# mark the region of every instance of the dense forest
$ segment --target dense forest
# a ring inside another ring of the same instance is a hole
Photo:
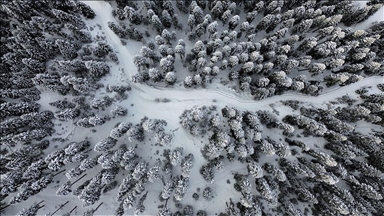
[[[0,213],[6,215],[125,215],[140,214],[164,216],[193,215],[293,215],[384,215],[384,46],[384,20],[371,22],[369,18],[383,11],[383,0],[372,0],[359,4],[353,1],[279,0],[175,0],[114,1],[42,0],[20,1],[2,1],[0,8],[0,53],[0,207]]]

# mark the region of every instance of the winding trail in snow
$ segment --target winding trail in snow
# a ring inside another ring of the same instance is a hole
[[[355,90],[362,86],[373,86],[384,82],[384,78],[381,76],[375,76],[366,78],[361,81],[342,87],[336,87],[329,89],[317,96],[312,96],[296,93],[285,93],[285,94],[267,98],[259,101],[252,100],[251,98],[240,97],[227,91],[208,89],[193,89],[179,90],[164,88],[156,88],[131,82],[130,84],[137,92],[132,93],[137,94],[144,98],[166,98],[172,100],[167,103],[158,103],[156,109],[159,110],[169,110],[173,107],[184,107],[187,105],[191,107],[195,105],[203,105],[214,100],[228,104],[231,104],[243,108],[253,108],[267,105],[282,100],[296,100],[301,102],[322,103],[344,95],[349,93],[353,95]],[[112,8],[108,2],[100,1],[89,1],[85,2],[92,7],[97,15],[95,19],[97,23],[101,25],[106,34],[108,40],[117,52],[118,58],[120,63],[124,68],[129,78],[136,71],[136,67],[133,62],[133,57],[126,46],[122,45],[120,40],[107,25],[108,21],[115,21],[115,19],[111,13]]]

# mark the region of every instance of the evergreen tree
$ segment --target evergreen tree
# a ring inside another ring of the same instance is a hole
[[[183,200],[187,191],[187,189],[189,185],[189,178],[179,177],[174,184],[175,185],[174,194],[174,198],[178,201],[179,201]]]
[[[135,214],[139,214],[144,212],[145,210],[145,206],[143,204],[147,196],[148,192],[146,192],[139,200],[134,210]]]
[[[157,216],[172,216],[172,214],[166,203],[165,205],[163,204],[164,205],[159,205],[158,207],[158,211],[156,215]]]
[[[252,160],[253,161],[248,162],[247,168],[249,173],[255,178],[261,178],[263,176],[263,172],[262,168],[257,162]]]
[[[229,30],[234,30],[237,26],[239,24],[240,18],[238,15],[236,15],[232,17],[229,21],[228,26]]]
[[[214,6],[213,8],[212,6],[211,13],[214,17],[215,18],[220,18],[222,16],[223,12],[223,5],[221,1],[217,1],[215,5]]]
[[[232,11],[228,9],[229,10],[224,11],[221,16],[220,18],[223,23],[223,26],[227,23],[232,14]]]
[[[147,162],[142,161],[138,163],[134,169],[133,173],[132,174],[133,179],[137,180],[142,179],[145,174],[146,176],[146,174],[148,170],[148,162]]]
[[[155,165],[149,169],[149,170],[147,174],[148,178],[148,182],[149,181],[153,183],[156,179],[160,178],[160,172],[161,160],[159,159],[157,159]]]
[[[325,192],[324,191],[324,195],[322,196],[325,202],[327,203],[330,208],[338,212],[343,215],[346,215],[350,213],[348,206],[337,196],[336,195]]]
[[[83,171],[86,171],[79,168],[81,167],[77,166],[75,167],[74,167],[68,170],[65,174],[68,179],[71,179],[79,176],[83,173],[85,172]]]
[[[182,176],[186,178],[189,177],[193,164],[192,165],[194,158],[193,154],[189,154],[185,156],[181,162],[181,166]]]
[[[94,167],[97,165],[98,165],[98,157],[94,157],[92,158],[88,158],[83,160],[79,166],[80,169],[84,171],[85,171]]]
[[[58,40],[55,40],[56,47],[57,45],[59,49],[61,54],[62,54],[65,59],[70,59],[70,60],[75,58],[78,56],[77,51],[79,49],[79,45],[72,43],[66,40],[61,39],[57,39]]]
[[[83,175],[83,176],[78,179],[74,182],[68,181],[59,187],[57,191],[56,190],[56,195],[67,195],[72,192],[71,186],[80,180],[84,177],[85,177],[86,174]]]
[[[212,183],[214,182],[214,175],[213,166],[210,164],[206,164],[208,165],[203,165],[200,169],[200,173],[203,177],[205,181]]]
[[[172,23],[172,18],[170,14],[167,10],[163,10],[162,13],[161,19],[162,23],[164,26],[164,27],[168,28],[171,27]]]
[[[166,200],[170,198],[172,192],[174,191],[175,187],[174,182],[175,184],[176,177],[174,177],[165,184],[160,195],[162,199]]]
[[[70,155],[72,156],[84,150],[90,146],[90,142],[88,140],[84,140],[77,143],[75,142],[70,143],[64,150],[66,155]]]
[[[189,88],[193,86],[193,78],[190,76],[186,76],[184,82],[184,86],[187,88]]]
[[[158,32],[161,32],[163,28],[163,24],[160,19],[157,15],[153,15],[151,18],[151,22],[154,27],[155,27]]]
[[[96,16],[95,12],[91,9],[91,7],[86,4],[82,2],[76,2],[76,7],[80,13],[82,15],[86,18],[88,19],[92,19]]]
[[[172,85],[176,82],[177,78],[175,72],[174,72],[170,71],[172,72],[167,72],[164,78],[167,83],[171,85]]]
[[[140,23],[142,22],[141,18],[135,9],[129,6],[125,6],[127,7],[124,7],[124,14],[127,19],[132,23],[136,25],[142,24]]]
[[[117,208],[114,213],[116,216],[123,216],[125,211],[124,212],[123,202],[120,202],[119,206]]]
[[[175,149],[174,149],[170,155],[170,161],[173,166],[179,166],[181,163],[183,151],[183,148],[179,147]]]
[[[59,19],[62,23],[68,23],[73,25],[80,29],[85,28],[86,24],[85,23],[80,17],[70,14],[58,9],[52,9],[52,11],[55,17]]]
[[[190,205],[186,205],[183,209],[183,214],[186,216],[193,216],[194,215],[193,212],[194,214],[193,207]]]
[[[90,76],[96,78],[100,78],[108,73],[109,73],[110,69],[108,65],[104,62],[102,62],[90,60],[85,62],[85,66],[87,69]]]
[[[24,209],[18,213],[18,216],[33,216],[37,215],[38,210],[44,207],[45,205],[40,206],[40,205],[44,200],[42,201],[38,203],[35,202],[33,205],[26,209]]]
[[[112,129],[110,133],[110,137],[115,138],[113,139],[117,139],[121,137],[132,127],[132,123],[129,123],[123,122],[121,123],[116,127]]]
[[[117,141],[117,140],[113,138],[108,136],[107,138],[103,139],[96,144],[94,148],[94,150],[99,152],[102,151],[106,151],[112,148],[116,145]]]
[[[215,21],[209,24],[207,29],[210,34],[209,37],[210,37],[215,33],[218,31],[218,25],[217,21]]]
[[[135,140],[140,142],[144,140],[144,131],[143,127],[139,124],[138,124],[131,127],[130,128],[126,133],[126,134],[131,142]]]
[[[287,178],[284,172],[280,169],[273,165],[269,163],[265,163],[264,165],[264,169],[265,169],[267,173],[269,173],[279,181],[284,182]]]

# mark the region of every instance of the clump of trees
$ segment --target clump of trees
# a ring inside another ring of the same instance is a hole
[[[180,119],[180,123],[185,129],[189,130],[190,134],[196,137],[207,133],[207,131],[212,131],[220,125],[220,117],[219,117],[215,106],[196,106],[188,110],[185,110],[179,118]]]
[[[135,63],[140,72],[133,77],[134,82],[146,82],[151,85],[158,82],[164,82],[171,85],[178,80],[183,83],[186,88],[206,86],[219,74],[226,74],[229,82],[233,83],[238,90],[251,93],[256,101],[290,90],[312,95],[317,95],[325,86],[338,85],[347,85],[363,79],[364,75],[369,76],[380,73],[380,64],[378,60],[382,57],[380,50],[380,24],[376,23],[364,30],[353,31],[349,28],[341,27],[340,24],[350,26],[366,20],[369,16],[378,11],[382,5],[376,1],[369,6],[361,8],[350,3],[334,4],[313,4],[295,5],[281,4],[276,1],[266,2],[214,2],[210,4],[192,1],[185,3],[164,2],[166,6],[149,3],[144,4],[142,12],[147,14],[138,19],[139,13],[129,13],[134,15],[128,16],[132,26],[129,32],[133,33],[136,26],[142,23],[150,25],[156,29],[158,35],[151,37],[158,47],[144,45],[141,50],[141,54],[135,57]],[[175,75],[174,68],[174,58],[179,59],[192,75]],[[324,79],[315,78],[308,80],[292,76],[298,72],[313,77],[322,74]],[[175,10],[185,15],[187,26],[181,26],[179,16]],[[124,30],[117,27],[112,27],[120,37],[125,37]],[[185,37],[193,44],[192,50],[186,50]],[[122,19],[127,17],[121,8],[116,15]],[[310,37],[304,37],[309,33],[315,33]],[[169,32],[174,26],[176,31]],[[133,11],[133,5],[128,11]],[[223,27],[219,28],[222,23]]]

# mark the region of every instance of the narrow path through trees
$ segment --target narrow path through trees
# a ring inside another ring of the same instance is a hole
[[[384,83],[384,77],[380,76],[372,76],[355,83],[342,87],[336,87],[329,89],[317,96],[311,96],[303,94],[289,93],[272,97],[259,101],[252,100],[251,98],[243,98],[225,91],[210,89],[194,89],[178,90],[167,88],[155,88],[145,85],[130,82],[132,89],[132,94],[136,94],[147,99],[140,101],[135,101],[135,103],[141,106],[152,107],[154,112],[165,111],[169,112],[173,110],[177,110],[191,107],[197,105],[209,105],[214,99],[218,103],[222,103],[227,105],[231,105],[245,109],[253,109],[261,107],[283,100],[296,100],[302,102],[308,102],[320,104],[325,101],[329,101],[347,94],[354,94],[355,90],[363,86],[376,86],[377,84]],[[95,21],[100,24],[107,37],[107,39],[115,49],[120,63],[128,77],[136,72],[136,67],[133,62],[133,55],[128,51],[128,47],[121,44],[121,40],[113,32],[107,25],[108,21],[116,21],[111,12],[113,10],[108,2],[100,1],[87,1],[86,3],[94,10],[97,15]],[[166,98],[171,101],[167,103],[159,103],[155,106],[146,103],[152,103],[142,94],[145,94],[153,99],[158,98]]]

